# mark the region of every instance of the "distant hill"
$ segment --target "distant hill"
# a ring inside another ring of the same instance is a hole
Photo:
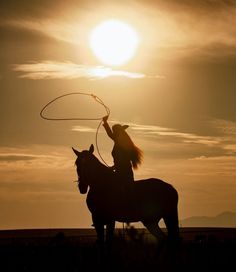
[[[222,213],[214,217],[202,216],[195,216],[183,219],[184,220],[180,220],[180,226],[183,227],[222,227],[235,228],[236,226],[236,212],[231,212],[227,211]]]

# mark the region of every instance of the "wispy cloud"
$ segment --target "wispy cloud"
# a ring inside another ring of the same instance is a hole
[[[236,143],[234,144],[226,144],[224,147],[224,149],[228,151],[230,155],[231,154],[235,154],[234,153],[236,154]]]
[[[0,162],[8,162],[25,161],[32,160],[37,158],[39,156],[24,154],[18,154],[7,153],[3,154],[0,154]]]
[[[27,161],[37,159],[54,159],[58,158],[57,156],[43,155],[28,154],[20,153],[3,153],[1,154],[0,155],[0,161],[10,162],[19,161]]]
[[[81,126],[73,126],[72,129],[72,131],[81,132],[85,132],[89,133],[92,132],[92,133],[96,132],[96,129],[90,128],[91,127]]]
[[[194,165],[194,169],[196,170],[191,169],[194,171],[189,172],[189,175],[196,175],[217,176],[228,176],[235,177],[236,175],[236,157],[234,156],[223,155],[221,156],[213,156],[215,157],[202,156],[194,158],[189,159],[189,163],[192,164],[193,161]],[[199,171],[200,168],[203,171]]]
[[[140,134],[146,135],[151,136],[149,135],[156,136],[154,135],[159,136],[176,137],[182,139],[183,142],[188,143],[194,143],[201,144],[209,146],[213,146],[218,144],[220,143],[220,139],[219,137],[205,136],[189,133],[184,132],[180,132],[175,129],[151,125],[150,126],[146,125],[140,125],[131,123],[130,125],[133,130],[138,132]]]
[[[217,131],[217,132],[225,134],[229,136],[232,135],[236,136],[236,122],[230,121],[231,120],[217,119],[213,119],[209,120],[210,125],[212,125]]]
[[[150,78],[163,78],[163,76],[153,75],[155,76],[147,75],[141,73],[131,72],[123,70],[115,70],[109,67],[99,66],[93,66],[77,64],[70,62],[43,61],[41,62],[35,62],[24,64],[15,64],[12,66],[13,70],[20,73],[19,78],[26,78],[35,80],[44,79],[60,79],[87,78],[92,80],[99,79],[104,79],[110,77],[122,77],[134,79]]]
[[[211,135],[203,135],[199,133],[190,133],[176,129],[151,125],[143,125],[131,123],[129,125],[133,132],[141,139],[142,139],[146,149],[150,152],[150,156],[156,156],[173,159],[176,158],[192,158],[197,157],[201,158],[212,157],[210,158],[218,157],[232,157],[236,155],[236,138],[234,132],[235,125],[234,122],[225,120],[213,120],[209,124],[209,130],[212,127],[215,132],[215,129],[219,129],[218,133],[215,133]],[[224,158],[221,160],[224,161]]]
[[[13,169],[22,169],[20,170],[29,169],[36,169],[49,168],[54,169],[67,168],[70,162],[69,161],[67,157],[59,153],[57,155],[55,152],[51,152],[47,155],[45,149],[45,154],[41,151],[36,149],[35,147],[36,152],[34,153],[33,153],[29,150],[20,149],[10,150],[12,149],[6,150],[1,148],[0,161],[0,171],[7,171]]]
[[[236,154],[236,122],[230,120],[218,119],[211,119],[209,122],[209,123],[216,131],[216,133],[222,135],[221,140],[222,144],[222,148],[226,151],[226,153],[230,155],[235,154]]]

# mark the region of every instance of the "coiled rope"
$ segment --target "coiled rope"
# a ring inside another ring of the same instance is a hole
[[[110,113],[110,110],[99,97],[93,94],[81,92],[71,92],[73,93],[69,93],[58,96],[49,102],[44,106],[40,112],[40,117],[46,120],[55,121],[65,121],[82,120],[86,120],[93,121],[100,120],[96,132],[95,140],[96,146],[97,151],[99,156],[105,165],[109,167],[109,166],[105,161],[100,153],[98,143],[98,133],[103,120],[102,120],[104,116],[95,118],[86,118],[74,117],[58,118],[54,118],[45,116],[44,113],[45,109],[56,101],[63,98],[67,96],[78,95],[90,96],[92,98],[98,103],[102,105],[106,111],[106,112],[109,117]]]

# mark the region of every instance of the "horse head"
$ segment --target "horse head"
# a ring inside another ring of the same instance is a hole
[[[77,158],[75,162],[76,168],[77,166],[78,184],[79,190],[81,194],[86,194],[88,189],[89,183],[87,174],[89,170],[88,167],[88,163],[93,155],[94,150],[94,146],[92,145],[91,145],[89,150],[85,150],[81,152],[77,150],[72,147],[72,149],[77,156]]]
[[[80,152],[72,148],[74,152],[77,156],[76,162],[75,163],[77,167],[78,180],[79,184],[79,188],[80,192],[84,194],[87,192],[87,188],[88,186],[94,190],[101,190],[108,185],[111,184],[111,181],[114,177],[114,172],[109,168],[100,162],[98,158],[93,154],[94,150],[94,146],[92,144],[89,149],[90,150],[84,150]]]

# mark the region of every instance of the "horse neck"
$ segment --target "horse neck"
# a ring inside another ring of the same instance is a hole
[[[89,173],[92,179],[97,180],[104,181],[109,180],[111,175],[110,176],[110,172],[108,168],[108,167],[103,164],[95,157],[91,164],[91,171]]]

